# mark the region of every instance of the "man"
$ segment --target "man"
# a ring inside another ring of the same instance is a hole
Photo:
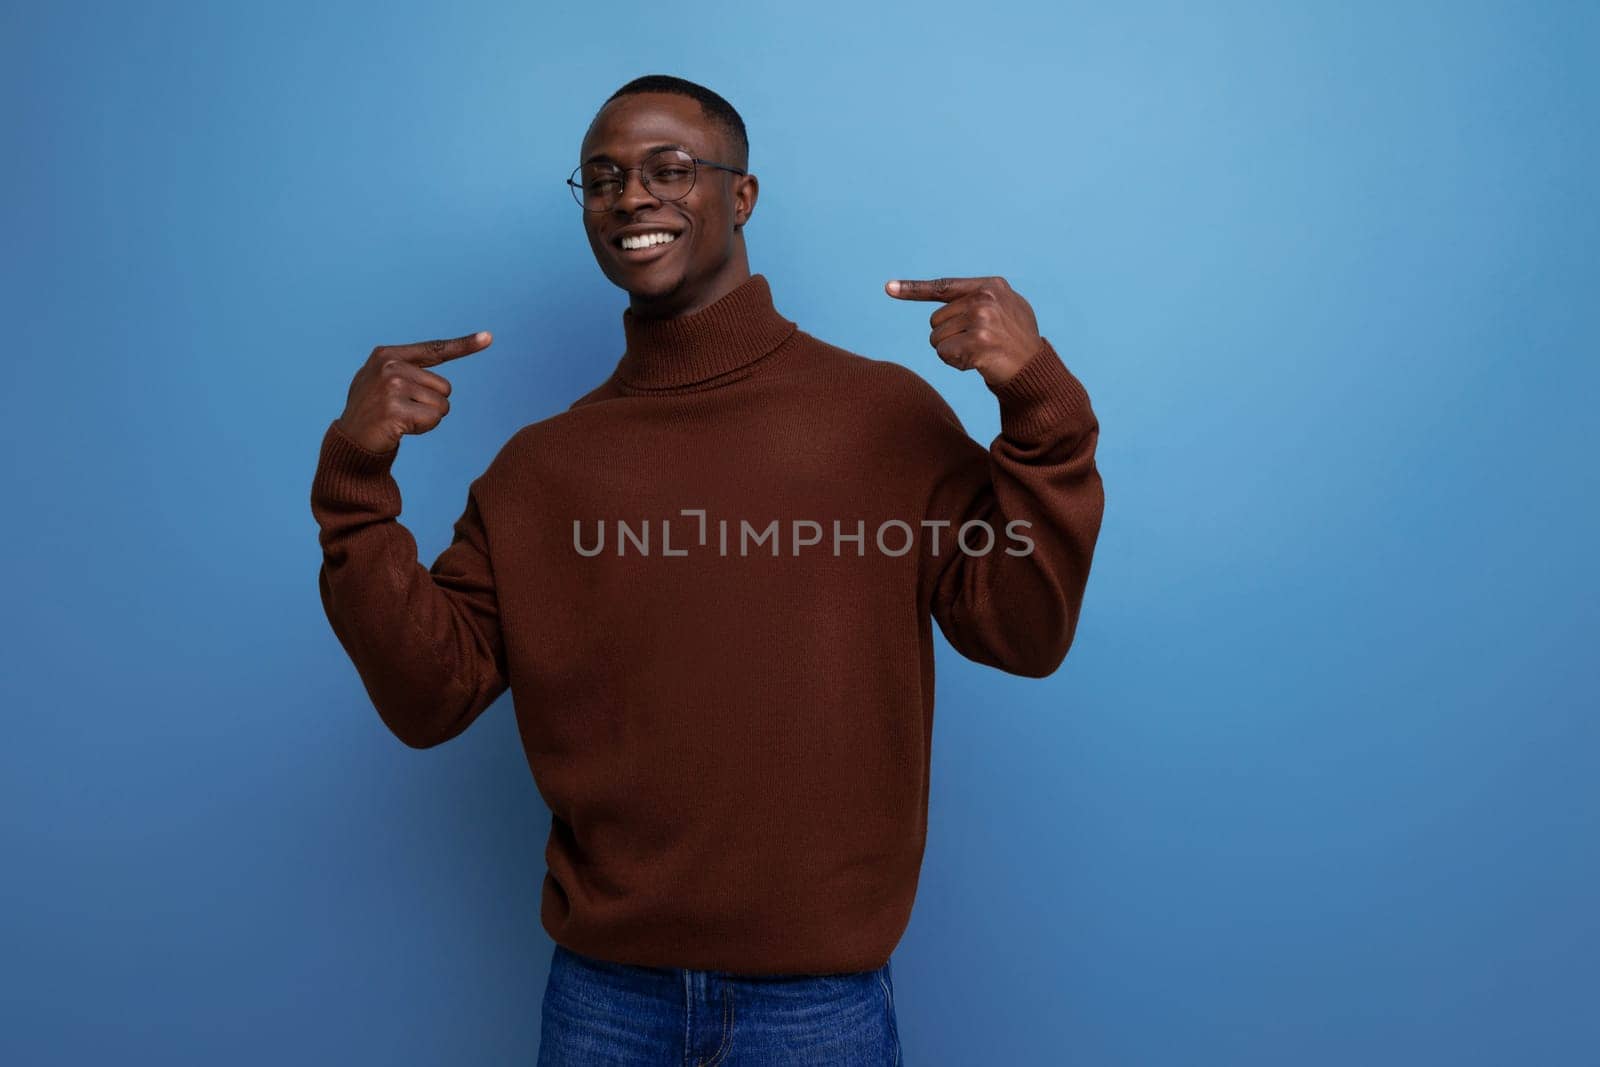
[[[940,395],[911,369],[845,351],[811,336],[775,310],[766,276],[749,272],[745,231],[758,199],[742,120],[721,96],[684,79],[648,75],[619,89],[592,120],[570,183],[599,269],[628,294],[622,355],[608,379],[557,415],[519,429],[472,484],[452,542],[429,569],[419,563],[390,470],[401,436],[428,432],[450,411],[450,384],[432,368],[488,347],[489,334],[375,349],[353,381],[344,411],[326,430],[311,500],[325,554],[319,581],[326,614],[388,728],[411,747],[433,747],[459,734],[509,686],[529,766],[552,814],[540,919],[556,943],[543,1009],[543,1062],[585,1062],[580,1048],[609,1062],[898,1062],[889,956],[909,921],[925,840],[934,683],[933,622],[963,656],[1014,674],[1043,678],[1059,667],[1072,642],[1105,503],[1094,456],[1099,426],[1083,387],[1040,333],[1028,303],[999,277],[889,282],[889,296],[932,302],[930,345],[947,364],[980,374],[1000,405],[1002,433],[987,450],[971,439]]]

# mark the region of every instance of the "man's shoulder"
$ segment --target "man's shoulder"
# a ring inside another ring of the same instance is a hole
[[[509,435],[493,457],[484,474],[492,479],[526,467],[527,463],[542,457],[569,455],[574,433],[582,437],[583,431],[577,424],[581,419],[583,410],[580,406],[586,398],[581,398],[567,408],[521,426]],[[600,388],[585,395],[599,400]]]
[[[807,341],[814,348],[812,364],[865,402],[879,423],[901,424],[903,420],[923,425],[955,418],[950,405],[932,383],[911,367],[892,359],[868,356],[807,334]]]
[[[937,390],[924,378],[909,366],[891,359],[868,356],[801,331],[812,352],[808,362],[824,372],[835,375],[872,392],[875,397],[885,400],[921,404],[940,399]]]
[[[537,445],[577,430],[594,416],[595,406],[606,400],[617,399],[622,395],[609,375],[605,380],[576,398],[564,409],[522,426],[508,439],[502,451],[513,451]]]

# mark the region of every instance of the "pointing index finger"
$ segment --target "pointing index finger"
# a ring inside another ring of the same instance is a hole
[[[455,359],[480,351],[492,342],[492,335],[487,331],[480,332],[451,339],[434,340],[394,346],[383,346],[382,350],[387,357],[401,359],[416,365],[425,367]]]
[[[946,277],[928,280],[891,280],[885,284],[888,294],[902,299],[948,301],[968,294],[979,288],[983,282],[984,278],[953,278]]]

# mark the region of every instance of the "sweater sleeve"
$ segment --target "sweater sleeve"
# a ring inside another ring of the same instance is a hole
[[[950,644],[966,658],[1024,677],[1046,677],[1060,667],[1073,641],[1104,510],[1103,486],[1095,462],[1099,426],[1085,389],[1047,340],[1022,369],[1000,387],[990,386],[999,403],[1001,432],[987,450],[967,435],[954,411],[936,392],[935,449],[941,464],[926,512],[928,544],[937,536],[937,555],[927,561],[932,581],[931,611]],[[958,542],[964,523],[985,523],[993,534],[975,526]]]
[[[398,520],[402,498],[390,470],[399,450],[377,454],[352,441],[333,422],[325,432],[310,494],[323,554],[319,577],[320,597],[332,629],[353,662],[380,717],[396,737],[414,749],[436,746],[460,734],[507,689],[507,672],[488,542],[481,512],[481,477],[472,483],[452,540],[429,569],[420,564],[414,536]]]

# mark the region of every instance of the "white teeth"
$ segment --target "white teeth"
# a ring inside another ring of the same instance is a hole
[[[663,243],[668,243],[675,239],[675,235],[664,233],[652,233],[639,236],[626,236],[621,241],[621,246],[625,249],[640,249]]]

